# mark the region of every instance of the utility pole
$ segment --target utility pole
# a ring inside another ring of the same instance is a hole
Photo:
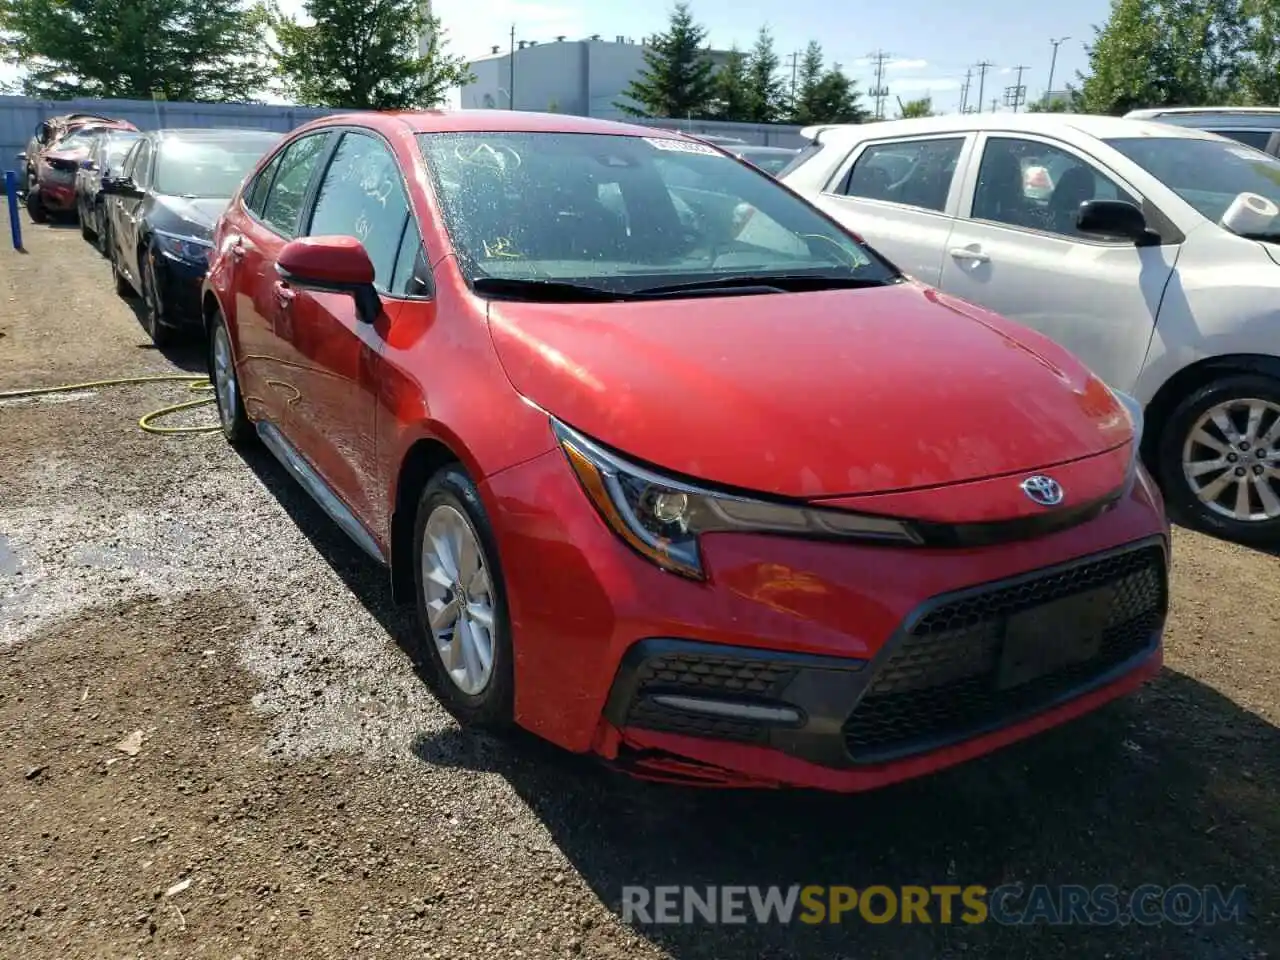
[[[990,102],[990,108],[993,113],[998,111],[998,98],[993,97]]]
[[[977,104],[978,111],[982,111],[985,86],[985,79],[987,72],[994,64],[985,60],[975,65],[979,73],[979,88]]]
[[[515,46],[516,26],[513,22],[510,32],[510,49],[509,58],[510,64],[508,89],[509,101],[509,110],[514,110],[514,104]]]
[[[1022,83],[1022,76],[1027,67],[1020,65],[1014,68],[1017,73],[1015,83],[1012,87],[1006,88],[1005,95],[1005,101],[1006,105],[1011,106],[1014,113],[1018,112],[1019,107],[1025,102],[1025,88]]]
[[[968,113],[968,99],[972,76],[972,69],[967,69],[961,93],[960,112],[962,115]]]
[[[800,52],[796,51],[790,55],[791,71],[791,100],[794,107],[797,89],[797,77],[798,63],[800,56]]]
[[[1044,98],[1044,106],[1047,108],[1049,104],[1049,98],[1052,92],[1058,49],[1062,43],[1071,38],[1067,36],[1049,40],[1053,48],[1047,86]]]
[[[884,119],[884,103],[890,92],[883,83],[884,64],[892,55],[882,50],[878,50],[867,56],[876,63],[876,77],[874,89],[868,92],[876,101],[875,116],[878,121]]]

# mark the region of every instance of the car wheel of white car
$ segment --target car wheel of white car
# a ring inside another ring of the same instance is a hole
[[[1161,434],[1158,471],[1169,514],[1177,522],[1247,544],[1264,545],[1280,543],[1280,381],[1258,374],[1239,374],[1213,381],[1186,398],[1169,417]]]

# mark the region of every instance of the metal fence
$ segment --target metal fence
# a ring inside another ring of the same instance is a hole
[[[0,95],[0,170],[14,168],[16,154],[24,149],[39,123],[50,116],[80,112],[91,113],[130,121],[143,130],[171,127],[246,127],[286,132],[303,123],[318,117],[337,112],[329,109],[263,104],[188,103],[159,101],[84,99],[57,101]]]
[[[127,120],[144,130],[172,127],[249,127],[286,132],[307,121],[339,111],[329,109],[267,104],[213,104],[158,101],[87,99],[59,101],[0,95],[0,170],[15,168],[15,154],[22,151],[39,123],[50,116],[78,112],[92,113]],[[798,127],[790,125],[646,118],[635,122],[650,126],[736,138],[752,144],[795,147],[804,145]]]

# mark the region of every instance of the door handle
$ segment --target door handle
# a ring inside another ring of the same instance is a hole
[[[296,296],[295,291],[282,281],[276,281],[273,288],[276,299],[282,309],[286,309],[291,306]]]
[[[954,259],[961,260],[967,260],[977,263],[986,263],[990,261],[989,255],[983,253],[979,250],[975,249],[959,247],[949,249],[950,254]]]

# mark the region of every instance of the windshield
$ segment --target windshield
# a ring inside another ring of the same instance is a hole
[[[1258,194],[1280,207],[1280,160],[1240,143],[1206,139],[1143,137],[1107,139],[1106,143],[1136,163],[1171,189],[1208,219],[1218,222],[1236,197],[1243,193]],[[1276,230],[1280,225],[1274,221],[1266,232]]]
[[[230,198],[244,178],[262,156],[278,139],[279,135],[264,134],[260,136],[228,138],[224,140],[202,139],[195,140],[173,139],[161,141],[156,161],[154,185],[157,192],[166,195],[193,198]]]
[[[123,160],[134,143],[140,135],[127,135],[114,135],[108,138],[105,147],[105,163],[112,168],[117,167]]]
[[[420,143],[439,196],[448,231],[467,279],[533,280],[581,284],[625,294],[671,284],[796,275],[875,284],[896,279],[897,271],[765,174],[743,166],[708,145],[660,137],[545,133],[420,134]]]
[[[87,150],[91,148],[94,138],[94,134],[74,133],[65,136],[54,143],[50,149],[51,152],[57,152],[79,150]]]

